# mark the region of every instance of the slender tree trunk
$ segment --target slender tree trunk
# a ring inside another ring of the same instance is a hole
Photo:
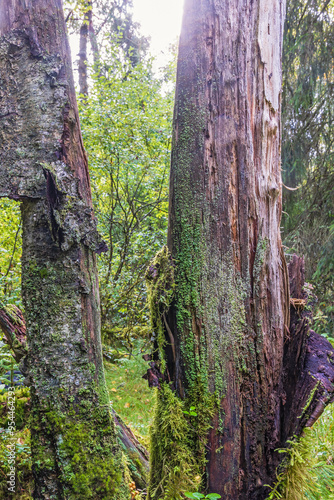
[[[325,362],[327,374],[319,376],[320,356],[316,356],[310,376],[306,322],[294,340],[295,329],[289,331],[289,277],[280,237],[281,202],[280,127],[281,53],[285,0],[244,0],[186,0],[178,63],[170,187],[170,212],[168,246],[173,260],[166,264],[161,255],[150,268],[151,291],[174,273],[175,284],[168,283],[161,296],[151,301],[151,308],[159,307],[155,319],[157,333],[155,358],[160,357],[163,375],[155,385],[160,385],[152,437],[150,499],[167,499],[182,498],[181,492],[201,490],[218,493],[226,500],[267,498],[268,489],[265,485],[272,484],[280,457],[275,451],[295,431],[299,434],[318,404],[320,412],[333,397],[331,361]],[[332,355],[333,350],[327,341],[317,339],[319,350]],[[296,427],[297,416],[303,417]],[[289,375],[298,377],[292,382]],[[169,303],[174,288],[173,300]]]
[[[0,195],[21,201],[23,222],[22,288],[27,328],[28,353],[23,367],[31,387],[31,422],[33,470],[35,481],[34,499],[89,498],[128,498],[128,485],[123,473],[121,452],[118,446],[104,378],[100,334],[99,296],[95,253],[105,249],[97,233],[92,208],[87,159],[83,148],[71,69],[70,53],[66,35],[61,0],[0,0],[0,168]]]
[[[83,23],[80,29],[80,35],[79,58],[78,68],[79,78],[79,94],[85,97],[88,95],[88,76],[87,65],[88,61],[87,56],[88,36],[89,30],[92,14],[91,6],[91,2],[88,2],[87,9],[88,9],[85,13]]]
[[[92,12],[89,21],[89,29],[88,27],[89,33],[89,37],[93,56],[94,66],[95,71],[97,71],[101,68],[99,68],[100,58],[100,52],[96,34],[93,22],[93,19]]]

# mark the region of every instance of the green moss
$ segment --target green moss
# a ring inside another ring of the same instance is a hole
[[[108,407],[92,407],[88,409],[84,407],[81,415],[73,409],[65,414],[55,409],[45,411],[42,419],[40,413],[32,411],[30,424],[32,431],[32,448],[34,468],[37,474],[42,474],[47,471],[58,471],[59,480],[63,486],[64,495],[70,500],[78,498],[128,500],[129,496],[128,483],[125,479],[125,472],[122,462],[122,454],[115,444],[115,438],[110,420],[111,416]],[[44,446],[48,441],[53,443],[56,453],[50,452],[50,446]],[[86,418],[88,413],[91,418]]]
[[[214,398],[207,394],[199,384],[197,390],[192,392],[185,401],[179,399],[167,384],[163,384],[161,389],[157,394],[157,399],[155,411],[155,418],[151,430],[150,469],[149,496],[150,500],[178,500],[182,498],[185,491],[197,491],[201,487],[205,470],[205,444],[214,410]],[[183,412],[191,406],[195,406],[197,415],[192,417]]]
[[[155,256],[151,262],[146,272],[146,278],[148,301],[150,311],[151,325],[153,330],[156,334],[156,338],[159,351],[159,357],[164,370],[164,349],[166,342],[164,332],[163,315],[168,313],[174,294],[175,283],[174,282],[174,268],[168,248],[165,245]]]
[[[27,418],[29,413],[29,406],[30,394],[28,388],[24,387],[25,388],[19,388],[15,390],[15,424],[17,430],[22,430],[27,422]],[[7,408],[8,393],[0,395],[0,427],[7,428],[8,422],[8,406]]]
[[[314,395],[318,389],[319,386],[321,382],[318,380],[311,392],[305,405],[300,416],[298,416],[299,419],[305,416],[306,414],[308,409],[313,401]]]

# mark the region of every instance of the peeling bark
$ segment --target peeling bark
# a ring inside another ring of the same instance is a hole
[[[165,329],[164,357],[178,398],[186,405],[200,405],[199,393],[206,402],[211,394],[217,399],[207,443],[207,460],[206,471],[202,462],[197,463],[203,477],[200,489],[220,494],[224,500],[249,499],[265,499],[268,493],[266,485],[274,483],[276,467],[282,457],[274,451],[285,444],[287,439],[312,423],[333,397],[331,348],[326,341],[308,330],[306,317],[297,325],[295,309],[290,311],[289,276],[280,238],[281,200],[280,144],[281,136],[280,119],[281,56],[285,1],[246,0],[225,2],[214,0],[186,0],[179,50],[170,183],[170,204],[168,246],[175,264],[175,295],[167,316],[167,322],[173,334],[174,346],[171,345],[169,332]],[[160,478],[150,488],[150,498],[158,499],[171,476],[166,477],[164,464],[173,457],[152,455],[152,477]],[[195,457],[203,438],[199,437],[197,445],[184,443]],[[300,292],[291,298],[305,298]],[[194,472],[193,484],[199,475]]]
[[[104,377],[100,333],[100,307],[95,253],[106,249],[97,232],[92,206],[87,160],[82,141],[72,75],[70,53],[66,33],[61,0],[0,0],[0,195],[21,201],[23,226],[22,291],[26,315],[28,353],[21,365],[31,389],[31,426],[33,471],[35,482],[34,499],[90,498],[111,497],[117,499],[128,498],[129,490],[123,475],[122,458],[110,409]]]

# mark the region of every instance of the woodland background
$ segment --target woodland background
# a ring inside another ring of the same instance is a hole
[[[146,299],[145,272],[149,262],[166,241],[168,210],[168,184],[177,46],[170,47],[170,62],[158,72],[153,71],[148,39],[141,35],[140,28],[131,17],[131,0],[97,1],[65,1],[68,30],[78,36],[84,32],[88,43],[88,62],[83,66],[87,73],[88,95],[81,81],[78,96],[82,130],[89,163],[94,204],[99,230],[108,246],[108,252],[99,257],[99,268],[103,339],[107,382],[113,407],[140,438],[145,446],[149,446],[149,428],[155,396],[142,378],[148,364],[142,359],[152,335]],[[306,263],[306,279],[317,297],[312,328],[334,342],[334,292],[333,288],[334,248],[334,2],[329,0],[288,0],[284,37],[282,112],[282,164],[284,212],[281,225],[285,253],[304,255]],[[278,473],[278,482],[270,498],[330,500],[334,498],[334,408],[330,405],[321,418],[286,454],[288,469]],[[0,471],[0,498],[6,498],[6,464],[9,458],[6,443],[6,388],[12,376],[17,386],[17,423],[18,485],[16,498],[25,499],[31,498],[32,485],[28,422],[29,406],[29,389],[21,386],[22,378],[7,346],[0,342],[0,369],[2,393],[0,397],[0,455],[3,466]],[[16,306],[22,309],[20,290],[21,221],[19,204],[4,199],[0,201],[0,305],[8,310]],[[78,57],[73,53],[74,70],[78,72]]]

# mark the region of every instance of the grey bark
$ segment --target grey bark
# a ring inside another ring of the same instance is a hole
[[[61,0],[0,0],[0,195],[21,201],[23,224],[22,289],[26,317],[28,353],[22,366],[31,389],[31,425],[33,470],[35,481],[34,499],[91,498],[128,498],[128,487],[123,477],[123,468],[104,378],[101,347],[99,297],[95,255],[106,247],[98,236],[92,207],[87,160],[82,141],[72,76],[70,52],[66,35]]]

